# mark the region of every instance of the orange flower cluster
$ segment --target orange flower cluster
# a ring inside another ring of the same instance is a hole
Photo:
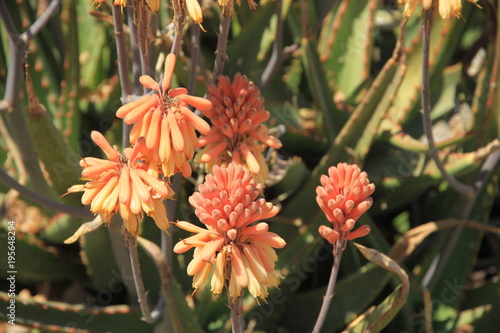
[[[434,2],[438,1],[438,9],[440,16],[444,19],[448,19],[452,17],[452,16],[459,17],[461,16],[461,10],[462,6],[461,4],[461,0],[398,0],[398,3],[405,4],[404,11],[404,16],[409,17],[415,12],[419,2],[421,3],[423,10],[428,10],[432,6]],[[467,0],[476,4],[477,0]]]
[[[142,0],[136,5],[142,6],[146,6],[146,1],[147,3],[147,8],[151,10],[154,14],[159,8],[159,0]],[[114,0],[114,4],[115,6],[120,5],[118,6],[126,7],[127,3],[127,0]],[[98,7],[103,3],[106,1],[104,0],[94,0],[93,5],[95,5]]]
[[[124,222],[124,226],[132,236],[137,235],[139,221],[144,213],[153,217],[159,229],[165,230],[170,226],[162,199],[171,197],[174,193],[168,184],[156,178],[146,171],[149,167],[143,163],[143,153],[146,149],[144,137],[138,140],[133,148],[125,148],[123,155],[110,145],[101,133],[93,131],[90,138],[104,151],[108,160],[91,157],[83,158],[79,164],[83,167],[82,178],[89,181],[83,185],[75,185],[68,189],[68,193],[84,192],[81,200],[83,205],[90,205],[90,209],[95,215],[100,214],[104,222],[109,223],[113,215],[119,212]]]
[[[269,227],[267,223],[261,222],[251,225],[255,221],[275,216],[280,209],[262,198],[258,199],[263,189],[261,184],[257,184],[248,171],[240,165],[231,164],[227,167],[213,166],[213,174],[207,174],[205,183],[199,186],[199,192],[195,192],[189,199],[190,204],[195,208],[195,212],[202,223],[206,225],[206,229],[184,221],[178,221],[176,226],[196,234],[177,243],[174,248],[174,252],[183,253],[195,247],[194,256],[187,268],[187,273],[193,276],[193,286],[196,290],[203,286],[210,274],[215,264],[215,269],[211,279],[211,289],[214,294],[220,294],[227,280],[230,297],[234,299],[242,295],[242,289],[247,287],[251,295],[264,299],[268,296],[268,286],[278,286],[280,274],[274,269],[277,258],[274,248],[281,248],[285,247],[285,241],[276,234],[268,231]]]
[[[329,242],[334,245],[334,251],[344,248],[347,240],[350,240],[367,235],[370,230],[370,226],[364,225],[351,233],[358,218],[370,208],[372,204],[372,198],[369,196],[374,192],[375,188],[374,184],[369,182],[366,172],[361,172],[357,164],[349,165],[345,163],[339,163],[337,167],[333,166],[328,169],[329,176],[323,175],[320,178],[321,185],[316,188],[317,197],[316,198],[318,204],[325,214],[327,218],[333,225],[333,229],[325,226],[320,226],[319,231],[320,235]]]
[[[218,83],[208,86],[207,98],[214,106],[210,109],[200,110],[211,122],[213,126],[211,132],[198,138],[198,147],[204,147],[196,157],[196,162],[207,163],[207,169],[211,170],[214,165],[226,166],[230,163],[241,164],[251,171],[252,175],[258,182],[263,184],[268,177],[268,167],[262,152],[268,146],[277,149],[281,148],[281,142],[276,138],[268,134],[268,128],[261,123],[269,119],[270,115],[263,106],[264,100],[260,94],[260,90],[244,75],[236,74],[232,83],[228,77],[222,75],[218,77]]]
[[[202,119],[196,115],[188,108],[188,104],[197,108],[203,112],[211,109],[212,105],[207,99],[188,95],[186,88],[169,89],[176,61],[175,54],[169,54],[166,59],[164,74],[161,84],[149,76],[145,75],[140,77],[140,83],[156,92],[151,95],[146,95],[135,101],[127,104],[117,110],[116,116],[124,119],[125,123],[134,125],[130,134],[130,143],[135,144],[140,137],[144,137],[146,146],[149,151],[146,155],[146,159],[154,170],[163,173],[167,178],[180,171],[186,177],[190,176],[192,171],[189,161],[194,155],[194,146],[197,141],[196,130],[203,134],[210,134],[210,126]]]

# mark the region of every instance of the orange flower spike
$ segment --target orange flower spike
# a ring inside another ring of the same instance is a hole
[[[191,175],[191,168],[188,159],[192,159],[197,139],[195,130],[205,134],[210,133],[210,127],[205,121],[193,113],[187,106],[189,104],[204,110],[211,108],[211,102],[202,98],[187,95],[187,89],[183,88],[169,89],[176,61],[175,55],[169,54],[166,58],[163,78],[160,84],[148,76],[142,76],[139,81],[146,87],[156,91],[151,95],[147,95],[134,102],[122,106],[117,112],[117,116],[124,119],[127,124],[135,123],[130,134],[130,143],[135,144],[139,137],[144,137],[148,148],[151,152],[147,154],[149,165],[153,172],[162,173],[168,177],[179,171],[186,177]]]
[[[175,244],[174,252],[183,253],[193,246],[199,246],[195,251],[193,259],[188,266],[188,275],[194,275],[200,273],[202,268],[201,263],[209,263],[216,266],[211,282],[212,290],[215,294],[220,293],[224,285],[229,285],[229,295],[234,298],[242,294],[242,288],[247,288],[254,297],[265,298],[267,294],[268,281],[272,282],[275,287],[278,283],[274,270],[277,257],[273,247],[285,247],[285,241],[275,234],[269,231],[269,225],[263,222],[250,225],[264,216],[274,216],[279,209],[263,199],[256,199],[262,192],[262,185],[258,184],[251,176],[250,171],[231,163],[226,167],[213,166],[213,174],[207,175],[204,183],[199,185],[198,191],[189,198],[189,202],[195,209],[195,213],[207,229],[201,228],[184,221],[180,221],[176,224],[183,229],[196,234]],[[208,276],[196,275],[193,279],[193,285],[196,289],[203,285]],[[210,233],[210,239],[204,238],[206,233]]]
[[[207,98],[214,106],[210,109],[198,108],[205,116],[209,118],[213,126],[211,131],[198,139],[197,147],[203,148],[194,159],[200,163],[206,163],[207,169],[211,170],[214,165],[227,165],[231,162],[242,165],[250,170],[255,179],[262,183],[267,178],[269,170],[263,152],[267,146],[277,149],[281,147],[281,141],[267,134],[267,128],[261,123],[269,118],[269,113],[264,108],[263,104],[264,100],[260,95],[260,90],[244,75],[236,74],[232,83],[228,77],[219,76],[216,84],[210,85],[207,92]],[[227,142],[225,149],[221,142]]]
[[[345,163],[339,163],[337,167],[331,166],[328,171],[329,176],[321,175],[320,180],[321,186],[318,186],[316,190],[317,195],[316,199],[318,204],[325,214],[328,220],[332,223],[333,229],[322,225],[319,229],[320,235],[334,245],[334,249],[343,248],[347,240],[350,240],[367,235],[370,230],[369,226],[363,226],[352,232],[355,225],[356,220],[371,207],[373,201],[370,195],[374,192],[375,188],[374,184],[370,183],[365,172],[361,172],[357,165],[349,165]]]
[[[144,161],[144,154],[146,150],[145,139],[140,136],[133,148],[126,148],[122,155],[107,142],[103,135],[97,132],[92,132],[91,136],[97,145],[101,147],[111,161],[91,157],[82,159],[81,164],[83,168],[82,175],[88,182],[84,185],[75,185],[68,189],[68,193],[84,192],[81,200],[84,205],[90,204],[90,210],[95,214],[100,214],[104,222],[108,223],[115,213],[119,213],[123,219],[123,225],[132,235],[136,235],[139,221],[144,213],[151,215],[160,229],[165,230],[169,225],[161,199],[170,198],[173,193],[168,184],[155,178],[144,170],[147,166]]]

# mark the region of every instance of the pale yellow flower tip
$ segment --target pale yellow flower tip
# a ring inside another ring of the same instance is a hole
[[[206,31],[201,24],[203,21],[203,19],[201,7],[197,0],[186,0],[186,5],[189,15],[193,20],[196,24],[198,24],[203,31],[206,32]]]

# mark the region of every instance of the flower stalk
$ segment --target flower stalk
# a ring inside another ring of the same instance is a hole
[[[337,250],[334,254],[334,261],[331,272],[326,292],[321,306],[319,315],[318,316],[312,332],[315,333],[320,333],[321,329],[328,314],[328,312],[334,293],[340,265],[341,259],[343,252],[343,248],[337,248]]]
[[[144,320],[148,323],[155,322],[151,315],[150,307],[148,302],[140,268],[137,246],[138,246],[136,237],[128,232],[126,228],[123,228],[124,232],[126,244],[129,251],[130,260],[132,269],[132,273],[134,278],[134,282],[138,296],[138,300]]]

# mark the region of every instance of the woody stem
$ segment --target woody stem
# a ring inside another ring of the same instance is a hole
[[[334,247],[334,261],[325,296],[324,296],[319,315],[318,316],[314,327],[312,333],[318,333],[320,332],[326,318],[328,312],[335,288],[336,283],[343,250],[342,246]]]
[[[242,305],[241,296],[239,296],[234,299],[230,296],[228,298],[228,304],[231,309],[232,331],[234,333],[242,333],[244,330],[243,309]]]
[[[144,320],[149,323],[155,322],[153,318],[152,318],[146,294],[139,263],[137,245],[137,240],[136,236],[131,235],[124,227],[124,233],[127,246],[129,250],[129,254],[132,268],[132,272],[137,293],[138,296],[138,300]]]
[[[212,79],[212,83],[216,82],[218,76],[222,74],[226,57],[227,45],[230,26],[233,14],[233,7],[234,5],[232,1],[229,1],[227,5],[223,10],[221,17],[220,29],[218,39],[217,46],[215,63],[214,68]]]

